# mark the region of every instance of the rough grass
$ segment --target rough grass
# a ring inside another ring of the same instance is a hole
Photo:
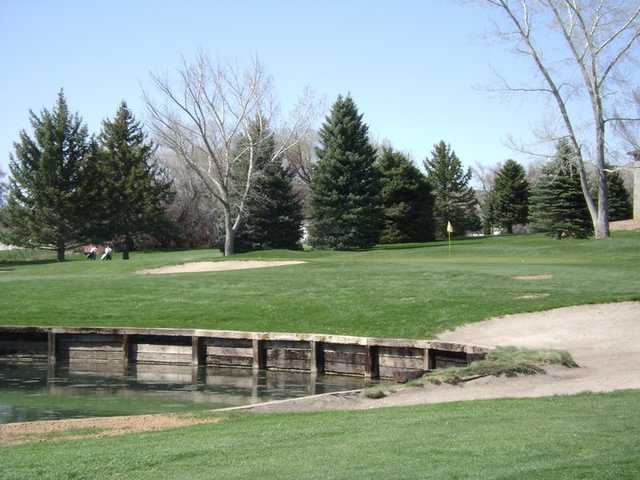
[[[531,349],[512,347],[498,347],[487,355],[486,359],[475,361],[465,367],[454,367],[435,370],[426,374],[420,379],[410,382],[411,385],[418,385],[426,383],[437,384],[458,384],[466,380],[486,376],[499,376],[514,377],[520,375],[545,374],[544,365],[561,365],[569,368],[578,367],[569,352],[549,349]]]
[[[363,252],[297,251],[267,251],[235,256],[234,259],[305,260],[307,264],[254,270],[150,276],[135,275],[136,270],[206,260],[222,260],[216,250],[145,253],[134,253],[131,261],[121,261],[118,253],[112,262],[89,262],[78,256],[65,263],[17,263],[15,258],[0,265],[0,324],[169,327],[329,333],[389,337],[430,338],[443,330],[498,315],[578,304],[640,299],[640,232],[621,232],[608,239],[598,241],[567,239],[559,241],[540,235],[471,239],[455,242],[452,257],[448,256],[446,242],[387,246]],[[553,279],[536,282],[517,282],[512,280],[513,275],[532,275],[551,272]],[[527,299],[518,298],[532,293],[549,295]],[[16,253],[0,251],[0,259]]]
[[[7,480],[42,479],[126,479],[131,480],[186,479],[193,480],[217,478],[227,480],[253,478],[296,479],[360,479],[383,478],[422,479],[603,479],[620,480],[640,478],[640,391],[530,399],[477,401],[350,412],[329,412],[302,414],[234,414],[218,424],[196,426],[164,432],[151,432],[106,438],[0,447],[0,479]]]
[[[487,355],[485,359],[475,361],[464,367],[452,367],[434,370],[427,373],[421,378],[408,382],[405,386],[422,386],[426,384],[432,384],[436,385],[445,384],[456,385],[466,381],[486,376],[499,376],[514,377],[520,375],[530,375],[545,374],[544,365],[559,365],[569,368],[573,368],[578,366],[573,359],[570,353],[566,351],[550,349],[532,349],[507,346],[505,347],[498,347]],[[363,393],[367,398],[378,399],[405,387],[383,383],[365,389]]]

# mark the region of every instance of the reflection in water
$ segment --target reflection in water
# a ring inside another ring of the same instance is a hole
[[[312,376],[306,373],[266,371],[254,372],[249,369],[135,364],[127,368],[122,364],[85,364],[57,365],[54,370],[46,365],[30,365],[0,364],[0,424],[20,421],[168,412],[184,412],[247,404],[364,387],[364,380],[358,377]]]

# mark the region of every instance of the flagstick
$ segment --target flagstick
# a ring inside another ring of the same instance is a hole
[[[448,232],[449,243],[448,246],[448,253],[450,257],[451,255],[451,232]]]

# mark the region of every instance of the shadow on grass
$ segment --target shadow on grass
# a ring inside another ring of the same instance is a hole
[[[57,259],[13,259],[7,260],[0,260],[0,271],[11,271],[15,269],[11,268],[6,267],[13,267],[31,265],[41,265],[48,264],[57,263]]]
[[[433,240],[435,241],[420,243],[409,243],[383,244],[374,246],[371,250],[402,250],[426,248],[448,247],[448,243],[447,240]],[[480,243],[479,240],[486,240],[487,237],[464,237],[452,239],[452,245],[464,243],[467,247],[469,243],[474,242]]]

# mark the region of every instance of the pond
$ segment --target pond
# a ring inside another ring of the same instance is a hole
[[[0,424],[26,421],[174,412],[188,412],[298,397],[314,394],[361,388],[365,386],[365,379],[358,377],[321,375],[314,377],[306,373],[266,371],[255,372],[249,369],[244,369],[138,364],[123,368],[114,368],[106,364],[98,368],[57,365],[53,368],[40,364],[0,364]]]

